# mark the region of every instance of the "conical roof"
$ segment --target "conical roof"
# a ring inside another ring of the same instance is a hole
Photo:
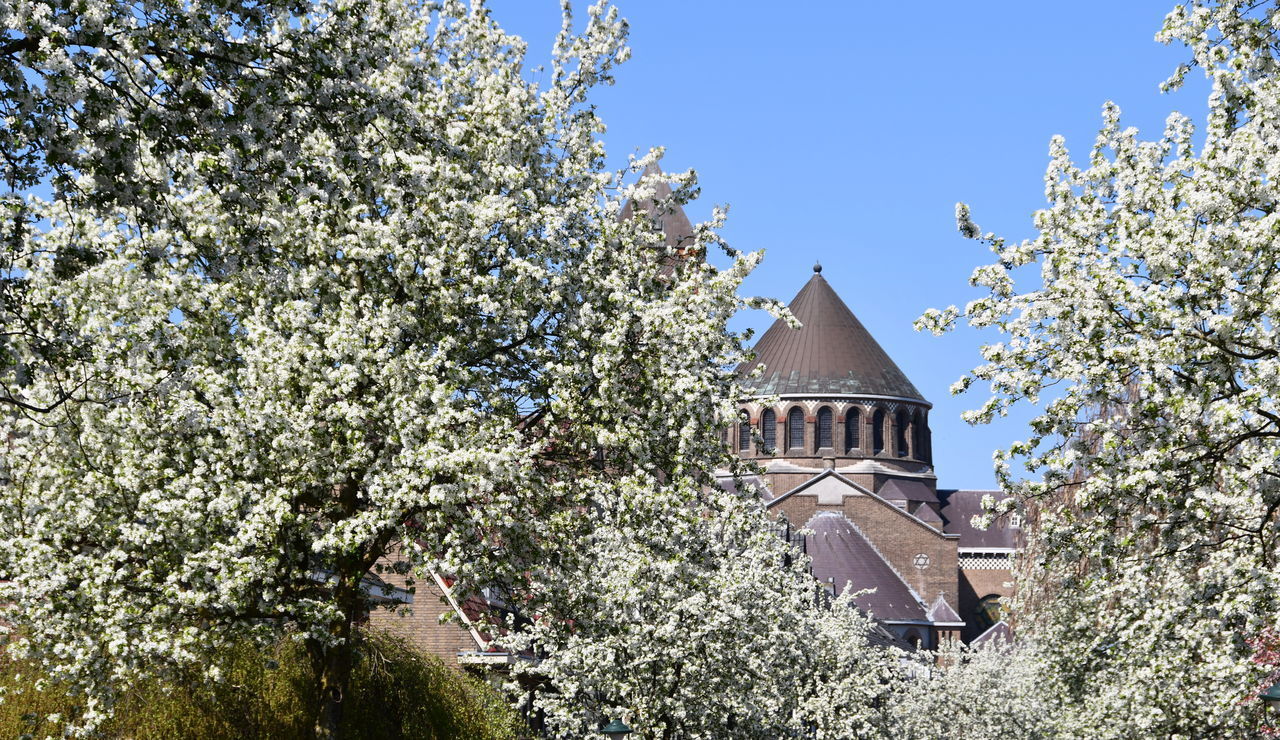
[[[694,229],[683,208],[676,204],[670,209],[659,213],[656,202],[671,197],[673,190],[665,180],[655,183],[653,198],[645,199],[639,202],[629,201],[624,205],[621,214],[621,220],[627,220],[633,217],[637,208],[641,209],[657,222],[663,233],[667,246],[674,249],[691,246],[694,242]],[[648,165],[642,173],[642,177],[663,174],[661,169],[655,161]]]
[[[756,358],[739,366],[738,371],[748,389],[761,395],[788,394],[809,395],[842,394],[896,397],[924,401],[920,393],[859,321],[822,276],[820,266],[815,266],[814,275],[789,304],[790,310],[803,326],[794,330],[785,321],[777,320],[755,345]],[[758,379],[745,378],[758,365],[765,365],[763,373]]]

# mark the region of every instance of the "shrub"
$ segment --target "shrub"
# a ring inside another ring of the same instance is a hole
[[[101,737],[125,737],[140,740],[182,738],[267,738],[285,740],[308,738],[317,694],[315,677],[302,644],[287,638],[265,649],[243,641],[220,655],[221,680],[209,681],[203,668],[193,667],[171,671],[168,678],[144,680],[121,695],[113,717],[98,729]],[[386,633],[362,633],[351,689],[344,708],[343,735],[357,740],[475,738],[479,740],[515,738],[521,725],[518,716],[493,688]],[[0,655],[0,737],[61,735],[64,722],[77,716],[76,698],[55,684],[44,686],[33,666]]]

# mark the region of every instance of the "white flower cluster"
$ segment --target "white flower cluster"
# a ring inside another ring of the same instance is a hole
[[[725,457],[718,434],[741,345],[724,324],[741,305],[736,288],[760,257],[727,250],[732,266],[718,271],[702,257],[720,244],[714,218],[678,256],[647,217],[618,221],[623,201],[653,191],[653,180],[625,186],[657,153],[619,174],[603,171],[602,125],[586,98],[627,55],[625,23],[604,3],[595,4],[581,33],[566,19],[545,87],[522,77],[524,43],[498,28],[481,2],[346,1],[146,4],[93,0],[75,5],[19,0],[0,9],[8,34],[1,73],[10,192],[6,196],[1,342],[0,616],[49,677],[87,693],[85,726],[101,716],[116,690],[146,671],[201,659],[233,637],[295,630],[321,665],[326,701],[337,695],[350,668],[352,626],[367,607],[365,573],[390,550],[471,584],[516,583],[595,528],[595,511],[611,510],[630,526],[648,525],[665,513],[628,496],[627,475],[656,475],[700,485]],[[691,197],[693,177],[673,177],[676,194],[662,209]]]
[[[1028,439],[997,457],[997,474],[1036,522],[1026,561],[1021,631],[1043,646],[1047,676],[1064,688],[1063,733],[1092,737],[1249,736],[1260,731],[1261,703],[1251,698],[1263,678],[1245,641],[1280,620],[1280,531],[1276,519],[1280,506],[1280,374],[1280,212],[1280,17],[1276,3],[1195,0],[1178,6],[1166,19],[1158,40],[1185,42],[1195,57],[1167,83],[1176,87],[1193,65],[1202,68],[1211,81],[1208,118],[1197,137],[1188,118],[1171,114],[1162,138],[1142,142],[1134,129],[1121,128],[1119,108],[1109,103],[1087,165],[1073,164],[1062,138],[1052,140],[1046,183],[1048,206],[1034,215],[1039,236],[1017,244],[984,235],[998,261],[975,271],[971,282],[990,291],[960,312],[932,312],[918,323],[942,331],[961,313],[973,326],[997,328],[1007,341],[983,347],[984,364],[956,387],[964,390],[973,379],[989,382],[992,397],[969,418],[984,423],[1022,400],[1041,405]],[[1038,263],[1041,283],[1022,293],[1014,289],[1014,269]],[[1038,479],[1019,482],[1007,466],[1019,456]],[[956,210],[962,233],[978,237],[966,207]]]
[[[897,651],[871,644],[872,624],[843,597],[833,602],[805,570],[801,555],[781,538],[758,502],[723,493],[712,496],[636,478],[629,494],[668,510],[649,524],[634,522],[601,526],[584,542],[579,556],[592,565],[587,571],[546,568],[534,624],[505,636],[508,647],[544,656],[519,672],[546,679],[548,690],[535,693],[531,701],[545,714],[552,737],[586,737],[612,717],[623,717],[643,738],[770,738],[799,735],[821,738],[877,737],[887,728],[889,697],[903,676]]]

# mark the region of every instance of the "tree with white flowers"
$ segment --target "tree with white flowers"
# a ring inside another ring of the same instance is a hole
[[[1011,500],[1037,513],[1023,595],[1051,588],[1052,598],[1036,600],[1021,616],[1023,634],[1041,636],[1052,668],[1064,678],[1077,732],[1094,737],[1249,735],[1259,728],[1261,706],[1250,698],[1262,677],[1246,641],[1280,620],[1280,467],[1280,184],[1280,6],[1272,2],[1192,0],[1171,11],[1157,39],[1187,44],[1193,58],[1166,83],[1175,88],[1195,66],[1210,79],[1209,114],[1198,134],[1186,116],[1170,115],[1163,137],[1148,142],[1121,124],[1117,106],[1105,106],[1103,127],[1085,165],[1074,164],[1061,137],[1052,141],[1046,183],[1048,206],[1034,215],[1038,236],[1016,244],[980,231],[963,205],[956,207],[960,231],[989,244],[998,261],[975,271],[970,281],[989,292],[962,310],[929,311],[918,324],[942,332],[962,315],[972,326],[997,328],[1008,340],[982,347],[985,362],[957,385],[960,391],[976,380],[989,382],[993,395],[967,418],[983,423],[1024,401],[1040,406],[1028,439],[998,457],[998,475]],[[1015,273],[1038,264],[1041,280],[1028,289],[1015,288]],[[1035,478],[1018,481],[1008,464],[1020,456]]]
[[[627,493],[637,499],[633,508],[663,507],[637,522],[607,521],[581,545],[592,566],[589,570],[542,569],[534,623],[502,638],[510,649],[538,655],[541,660],[518,665],[517,678],[545,682],[530,700],[545,718],[552,738],[587,738],[611,718],[623,718],[640,739],[806,737],[824,739],[887,737],[892,696],[906,675],[899,662],[903,654],[852,603],[852,594],[833,597],[808,573],[804,556],[783,538],[759,501],[636,479]]]
[[[1061,731],[1057,720],[1063,716],[1056,686],[1048,680],[1038,650],[1025,642],[1016,645],[999,641],[973,650],[954,641],[946,643],[935,652],[922,655],[914,680],[899,682],[899,690],[890,704],[892,717],[890,737],[906,740],[931,740],[948,737],[993,740],[1032,740],[1071,735]]]
[[[143,673],[201,659],[234,639],[291,631],[307,645],[321,683],[316,735],[335,735],[354,654],[355,624],[370,604],[366,574],[380,557],[397,550],[417,567],[448,571],[475,588],[497,582],[518,590],[602,521],[647,523],[661,514],[627,495],[630,477],[662,475],[666,485],[702,486],[726,456],[718,436],[741,347],[724,323],[741,305],[735,290],[758,257],[729,251],[731,267],[719,271],[701,257],[721,245],[711,222],[674,254],[648,216],[619,221],[623,201],[653,194],[653,176],[631,185],[603,169],[602,126],[586,97],[627,55],[625,23],[604,2],[591,6],[584,28],[575,33],[568,10],[543,86],[522,77],[525,45],[492,22],[482,2],[124,3],[7,3],[0,52],[6,178],[0,439],[5,441],[0,514],[0,615],[14,629],[11,649],[39,663],[48,678],[85,694],[83,727],[109,711],[111,697]],[[692,176],[675,178],[677,200],[691,196]]]

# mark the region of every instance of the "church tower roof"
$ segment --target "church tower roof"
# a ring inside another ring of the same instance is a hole
[[[659,212],[657,202],[671,197],[673,190],[664,179],[655,184],[653,197],[638,202],[628,201],[623,207],[620,218],[625,221],[633,217],[638,209],[644,211],[662,230],[667,246],[673,249],[678,249],[691,246],[694,241],[694,229],[689,219],[681,206],[676,204],[670,209]],[[659,165],[655,162],[646,166],[641,176],[645,177],[664,174]]]
[[[748,389],[761,395],[785,394],[806,395],[840,394],[895,397],[925,402],[924,398],[821,275],[821,265],[815,265],[813,276],[790,303],[789,308],[803,326],[794,330],[784,321],[776,320],[755,346],[756,358],[739,366],[738,371]],[[765,365],[763,373],[758,379],[745,378],[757,365]]]

